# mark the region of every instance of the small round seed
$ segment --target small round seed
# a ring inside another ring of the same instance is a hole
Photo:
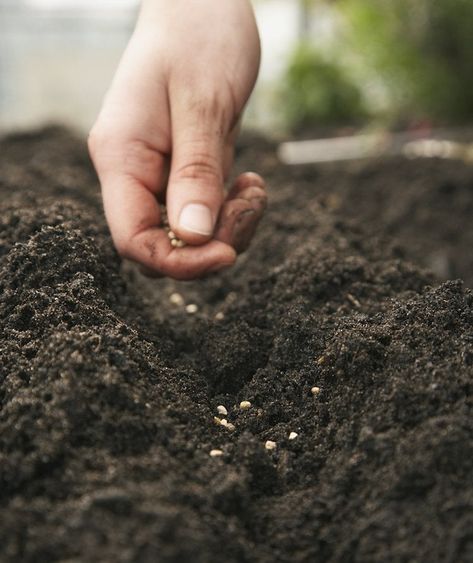
[[[222,450],[218,449],[214,449],[210,451],[210,456],[213,457],[219,457],[223,455],[225,453]]]
[[[215,320],[218,320],[219,321],[224,319],[225,317],[224,313],[222,312],[217,312],[215,316]]]
[[[225,416],[228,415],[228,412],[224,405],[220,405],[216,407],[218,408],[217,409],[218,413]]]
[[[169,239],[177,239],[177,237],[173,231],[169,229],[168,234]]]
[[[190,304],[186,306],[186,312],[189,314],[194,314],[198,312],[198,306],[195,304]]]
[[[291,432],[289,435],[289,440],[293,440],[297,438],[298,436],[299,435],[295,432]]]
[[[252,405],[250,401],[242,401],[240,404],[240,409],[244,410],[248,410]]]
[[[268,440],[265,444],[265,448],[268,450],[275,450],[277,446],[277,444],[273,441]]]
[[[321,391],[319,387],[315,386],[313,388],[312,386],[311,393],[315,396],[317,396],[320,392]]]
[[[178,293],[174,293],[170,295],[169,299],[171,303],[172,304],[178,306],[183,306],[184,304],[184,300],[182,296]]]

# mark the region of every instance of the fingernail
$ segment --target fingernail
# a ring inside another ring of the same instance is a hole
[[[214,225],[213,224],[212,215],[210,209],[206,206],[202,204],[192,203],[184,207],[179,218],[179,224],[180,228],[189,232],[196,233],[201,235],[208,236],[212,234]]]

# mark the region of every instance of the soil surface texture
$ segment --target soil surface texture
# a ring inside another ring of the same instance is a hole
[[[59,127],[11,136],[0,141],[0,562],[141,563],[460,562],[473,561],[473,427],[472,410],[473,340],[473,235],[473,168],[457,163],[395,159],[333,166],[284,168],[277,164],[273,145],[251,138],[239,149],[238,168],[252,167],[267,175],[271,203],[251,249],[227,272],[193,283],[145,279],[116,256],[103,218],[98,186],[83,142]],[[235,427],[215,423],[216,415]],[[227,416],[217,413],[218,405],[226,406]],[[250,408],[240,409],[240,401],[251,401]]]

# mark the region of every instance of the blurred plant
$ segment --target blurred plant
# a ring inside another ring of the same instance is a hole
[[[473,118],[473,0],[339,0],[337,4],[348,21],[348,48],[360,54],[363,67],[362,74],[380,81],[384,86],[390,108],[391,115],[397,119],[411,119],[415,117],[426,117],[439,121],[461,121]]]
[[[347,76],[343,69],[333,63],[328,61],[313,47],[307,44],[300,44],[291,56],[284,78],[284,85],[281,92],[282,104],[286,122],[292,131],[297,131],[327,125],[337,125],[357,122],[366,115],[362,102],[362,97],[359,89]]]

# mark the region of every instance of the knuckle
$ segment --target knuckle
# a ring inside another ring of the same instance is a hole
[[[221,165],[218,159],[204,152],[194,152],[182,166],[180,166],[176,173],[179,179],[190,180],[204,180],[214,184],[219,184],[223,181]]]

